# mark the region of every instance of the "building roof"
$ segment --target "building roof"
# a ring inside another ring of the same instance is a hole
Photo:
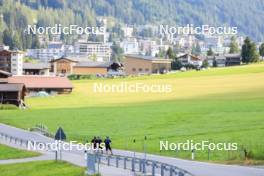
[[[157,58],[158,57],[148,56],[138,55],[134,55],[130,54],[132,55],[125,55],[125,57],[129,57],[137,59],[147,60],[152,61],[171,61],[169,59]]]
[[[17,53],[22,54],[25,52],[18,50],[9,50],[3,49],[5,50],[0,50],[0,53],[7,53],[11,54],[12,53]]]
[[[226,57],[223,55],[218,55],[220,56],[215,56],[215,60],[226,60]]]
[[[13,75],[9,72],[5,72],[7,71],[0,70],[0,74],[5,75],[8,77],[8,76],[12,76]]]
[[[47,48],[50,49],[61,49],[63,45],[64,44],[60,42],[57,42],[53,43],[49,43]]]
[[[241,54],[237,53],[233,53],[235,54],[227,54],[223,55],[227,58],[227,57],[230,58],[240,58],[241,56]]]
[[[54,59],[50,61],[51,63],[56,62],[60,60],[67,60],[71,62],[78,62],[70,58],[66,57],[60,57],[62,58]]]
[[[187,58],[185,57],[190,56],[192,60],[201,60],[203,59],[199,57],[188,53],[181,55],[176,58]]]
[[[84,67],[99,68],[107,68],[112,64],[109,62],[100,62],[89,61],[85,62],[81,62],[77,63],[74,67]]]
[[[0,92],[15,92],[22,91],[25,86],[23,85],[25,84],[17,83],[8,83],[6,84],[0,84]]]
[[[27,70],[32,69],[37,70],[46,69],[50,68],[50,65],[47,63],[23,63],[23,69],[29,69]]]
[[[31,75],[28,75],[24,76],[13,76],[8,78],[8,83],[21,83],[25,84],[26,88],[73,88],[73,86],[70,81],[66,77],[50,76],[45,76]]]

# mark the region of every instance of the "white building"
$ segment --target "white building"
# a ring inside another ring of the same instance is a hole
[[[49,43],[47,48],[35,49],[28,49],[27,52],[26,56],[29,57],[31,57],[39,60],[44,63],[47,63],[52,60],[55,59],[59,58],[65,55],[66,51],[65,49],[65,45],[64,45],[60,42],[51,42],[53,43]]]
[[[5,50],[0,50],[0,70],[1,70],[12,73],[12,75],[22,75],[23,71],[23,52],[19,51],[13,51],[7,50],[3,49]]]
[[[182,65],[185,66],[190,64],[191,65],[199,67],[202,66],[202,61],[203,63],[202,59],[196,56],[189,54],[186,54],[182,55],[177,57],[177,58],[179,62],[181,62]]]
[[[99,42],[76,42],[74,46],[75,50],[75,54],[82,55],[88,55],[86,56],[93,58],[93,56],[96,60],[97,61],[101,62],[103,61],[108,62],[110,61],[111,53],[111,49],[109,45]]]
[[[16,51],[18,52],[12,52],[11,61],[11,73],[14,75],[22,75],[23,73],[23,58],[24,54],[22,52]]]
[[[9,50],[9,46],[4,45],[0,45],[0,51],[5,50]]]
[[[133,27],[124,26],[126,27],[122,27],[122,30],[124,34],[124,37],[132,37],[133,35],[133,29],[134,31]]]
[[[126,54],[138,54],[139,52],[139,45],[136,38],[126,38],[124,41],[120,42],[120,46],[123,50],[125,55]]]

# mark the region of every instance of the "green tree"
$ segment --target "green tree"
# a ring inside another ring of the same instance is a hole
[[[5,29],[3,33],[3,43],[8,46],[12,47],[13,43],[12,42],[12,31],[9,29]]]
[[[124,51],[123,50],[120,46],[115,43],[113,43],[112,47],[111,45],[112,53],[112,60],[115,61],[121,61],[123,59],[122,55]]]
[[[230,54],[237,53],[239,52],[239,48],[237,42],[236,43],[236,39],[233,35],[233,37],[231,37],[231,40],[229,48],[230,48],[229,52]]]
[[[190,52],[194,55],[200,55],[201,53],[201,48],[198,42],[197,44],[196,44],[192,46],[192,51]]]
[[[174,58],[174,54],[171,47],[170,46],[166,52],[166,56],[170,59],[173,59]]]
[[[32,44],[31,48],[35,49],[40,48],[40,43],[37,35],[33,35],[32,40]]]
[[[214,54],[213,50],[212,49],[211,47],[207,52],[207,56],[213,56]]]
[[[206,68],[209,67],[209,64],[207,60],[204,60],[202,64],[202,67]]]
[[[264,43],[262,43],[259,48],[259,51],[260,57],[261,55],[263,59],[264,57]]]
[[[12,43],[11,48],[14,49],[22,49],[22,45],[20,37],[18,33],[16,32],[15,32],[12,38]]]
[[[244,44],[243,44],[241,53],[242,57],[242,62],[247,63],[253,62],[257,62],[259,60],[259,56],[257,50],[256,51],[256,46],[254,42],[251,42],[250,38],[248,37],[244,40]]]

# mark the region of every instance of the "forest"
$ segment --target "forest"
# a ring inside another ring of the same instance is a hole
[[[75,24],[81,26],[92,26],[96,25],[96,17],[102,16],[108,18],[108,31],[119,33],[121,24],[138,25],[158,25],[162,24],[175,25],[184,25],[188,24],[201,25],[206,24],[216,26],[221,26],[225,25],[238,28],[239,34],[247,36],[256,41],[264,41],[264,25],[263,21],[264,11],[264,2],[261,0],[231,0],[176,0],[73,0],[0,0],[0,42],[9,45],[13,48],[23,49],[30,48],[39,48],[38,36],[30,35],[25,35],[24,31],[28,24],[36,24],[39,26],[52,26],[55,24],[60,24],[64,25]],[[73,40],[68,36],[60,36],[64,41],[69,42]]]

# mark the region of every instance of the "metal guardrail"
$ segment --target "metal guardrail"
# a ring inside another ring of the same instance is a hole
[[[25,140],[20,138],[14,137],[10,135],[0,132],[0,137],[5,139],[5,140],[10,142],[8,143],[12,143],[12,142],[16,144],[20,144],[20,146],[24,146],[23,145],[27,146],[29,142],[33,142],[34,141]]]
[[[112,166],[118,168],[122,168],[126,170],[130,170],[133,172],[137,173],[141,173],[145,175],[158,176],[194,176],[194,175],[187,171],[176,166],[152,160],[141,158],[125,156],[117,155],[110,155],[102,154],[97,152],[95,153],[87,153],[87,168],[89,168],[88,173],[96,174],[96,164],[103,164],[108,166]],[[34,142],[38,143],[38,142],[31,140],[26,140],[19,138],[0,132],[0,137],[3,138],[10,143],[14,143],[23,146],[23,144],[26,148],[29,142]]]
[[[112,166],[117,168],[121,168],[127,170],[131,170],[132,172],[139,173],[145,175],[158,176],[156,175],[163,176],[194,176],[194,175],[187,171],[176,166],[160,162],[153,160],[146,159],[133,157],[117,155],[111,155],[101,154],[97,152],[98,153],[88,153],[87,156],[87,167],[91,169],[91,167],[95,169],[93,173],[89,169],[88,173],[92,174],[96,174],[100,171],[96,171],[95,166],[97,164],[103,164],[108,166]]]

